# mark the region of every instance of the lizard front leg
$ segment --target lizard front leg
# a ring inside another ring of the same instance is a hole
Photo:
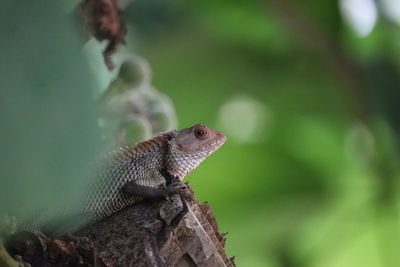
[[[177,189],[177,193],[181,195],[184,198],[188,200],[192,200],[195,198],[194,197],[190,189],[189,188],[189,183],[187,182],[184,184],[182,184],[181,180],[177,177],[173,176],[165,169],[161,169],[159,172],[164,178],[168,187],[176,187]]]
[[[144,197],[145,198],[163,198],[168,196],[172,194],[182,194],[185,189],[186,191],[187,186],[180,183],[179,184],[175,183],[171,184],[164,188],[158,188],[142,185],[139,184],[134,181],[131,181],[126,183],[123,187],[123,191],[131,195]]]

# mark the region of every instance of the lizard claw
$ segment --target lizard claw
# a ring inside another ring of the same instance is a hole
[[[193,200],[194,198],[187,185],[185,184],[180,183],[178,184],[172,184],[167,187],[167,190],[169,194],[178,194],[185,198],[187,200]]]
[[[169,185],[166,189],[168,193],[169,194],[180,194],[184,191],[185,191],[187,187],[185,186],[187,185],[181,184],[173,184]]]

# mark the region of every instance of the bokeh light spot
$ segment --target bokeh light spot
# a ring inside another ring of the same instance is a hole
[[[256,143],[265,139],[271,127],[272,119],[272,115],[268,108],[262,103],[250,97],[239,96],[235,96],[225,102],[220,109],[219,118],[219,124],[221,129],[234,141],[242,143]]]
[[[361,37],[365,37],[369,35],[372,31],[377,21],[377,10],[375,2],[372,0],[340,0],[340,10],[342,15],[347,23],[355,32],[357,36]]]
[[[381,4],[382,10],[386,17],[394,23],[400,25],[400,1],[398,0],[381,0],[379,3]]]
[[[375,151],[375,141],[373,136],[371,132],[364,123],[358,122],[353,125],[347,134],[345,146],[345,151],[347,158],[358,161],[361,163],[368,163]]]

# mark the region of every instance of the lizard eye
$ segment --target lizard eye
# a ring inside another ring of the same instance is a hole
[[[203,139],[207,138],[208,133],[205,127],[201,126],[194,128],[194,135],[199,139]]]

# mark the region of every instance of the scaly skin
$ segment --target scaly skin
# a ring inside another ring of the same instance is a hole
[[[95,185],[74,210],[83,213],[90,213],[93,219],[97,221],[114,213],[145,198],[164,197],[173,193],[181,192],[185,187],[179,182],[206,158],[224,144],[227,138],[221,133],[213,130],[202,124],[198,124],[178,131],[174,130],[160,134],[150,139],[141,142],[131,147],[127,147],[115,153],[106,162],[105,166],[96,178]]]

